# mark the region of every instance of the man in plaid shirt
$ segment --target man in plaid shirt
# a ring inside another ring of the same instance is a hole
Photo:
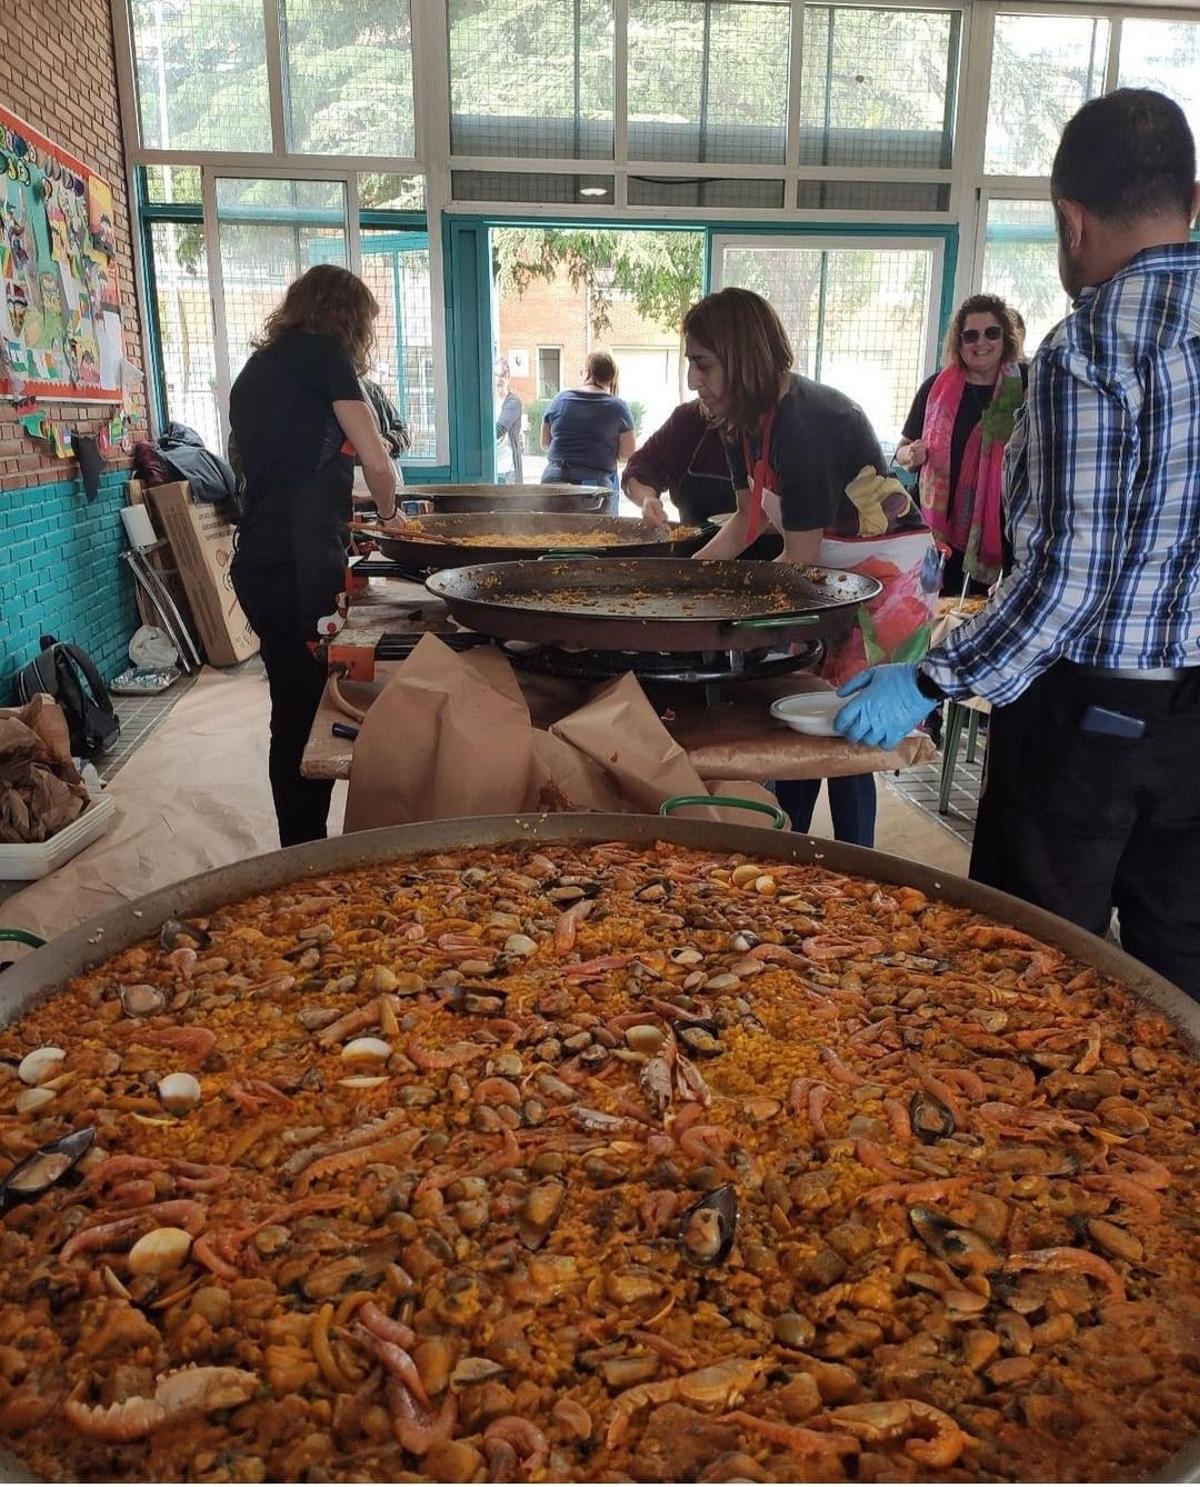
[[[1061,278],[1075,311],[1045,339],[1031,365],[1027,400],[1006,454],[1005,498],[1016,563],[988,608],[916,666],[873,667],[846,683],[838,730],[857,741],[892,746],[942,697],[981,696],[995,704],[970,873],[1103,935],[1117,907],[1124,947],[1200,999],[1200,246],[1188,240],[1198,207],[1194,142],[1179,106],[1152,90],[1120,90],[1085,105],[1066,126],[1051,173]]]

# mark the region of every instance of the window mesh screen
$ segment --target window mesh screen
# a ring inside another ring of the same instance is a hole
[[[200,225],[157,222],[151,225],[150,238],[165,409],[168,420],[182,422],[199,432],[210,449],[219,450],[222,446],[217,404],[214,336],[203,230]]]
[[[218,226],[231,380],[235,377],[250,353],[250,341],[293,279],[317,262],[346,263],[345,218],[345,187],[339,182],[221,179],[217,181]]]
[[[376,173],[360,173],[358,177],[359,205],[365,209],[401,211],[425,211],[425,176]]]
[[[1026,353],[1031,357],[1045,336],[1072,308],[1058,277],[1056,234],[1053,209],[1049,201],[990,200],[988,206],[982,286],[984,291],[997,294],[1021,314],[1026,323]]]
[[[142,144],[153,148],[268,151],[272,146],[262,9],[243,0],[133,0],[130,7]]]
[[[1200,23],[1126,18],[1121,33],[1118,83],[1123,87],[1152,88],[1165,94],[1180,104],[1187,116],[1194,138],[1200,139]]]
[[[1003,14],[996,17],[985,155],[986,172],[1010,175],[1048,175],[1063,127],[1083,103],[1103,92],[1109,37],[1109,22],[1089,17]]]
[[[534,158],[611,158],[613,151],[613,0],[541,0],[533,7],[512,4],[512,0],[448,0],[451,104],[451,147],[454,154],[487,157],[510,156]]]
[[[631,159],[739,163],[782,163],[785,152],[790,23],[790,5],[772,0],[631,0],[629,15],[629,155]]]
[[[800,164],[935,168],[950,166],[953,134],[952,110],[958,58],[959,19],[956,13],[874,9],[836,5],[806,5],[805,10],[801,91]]]
[[[784,182],[771,179],[683,179],[631,176],[628,181],[628,203],[632,206],[658,206],[688,208],[781,208],[784,204]]]
[[[521,172],[452,171],[452,195],[456,201],[516,202],[610,206],[613,201],[613,178],[609,176]]]
[[[374,0],[366,7],[358,0],[280,0],[280,22],[283,39],[290,144],[296,152],[322,154],[412,156],[415,152],[409,0]]]
[[[893,444],[922,377],[932,278],[932,252],[927,249],[909,249],[725,246],[721,284],[750,288],[773,303],[791,338],[798,371],[845,392],[863,407],[882,442]]]
[[[145,201],[153,204],[180,203],[198,205],[202,202],[201,185],[201,171],[199,166],[143,166],[138,168],[141,174],[142,190]]]
[[[361,232],[362,275],[381,307],[376,327],[376,351],[372,374],[391,398],[408,427],[413,442],[408,458],[434,460],[437,454],[435,416],[433,335],[428,243],[427,234],[368,229]]]
[[[817,209],[945,212],[949,210],[950,184],[925,183],[853,181],[799,181],[797,203],[800,209]]]

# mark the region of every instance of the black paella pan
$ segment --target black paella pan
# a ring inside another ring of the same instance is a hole
[[[433,572],[466,564],[487,564],[537,558],[557,552],[588,552],[596,555],[634,557],[687,553],[704,540],[698,528],[677,526],[664,529],[639,519],[552,512],[484,512],[475,514],[416,516],[407,528],[365,527],[364,534],[372,538],[386,557],[408,568]]]
[[[399,493],[402,497],[431,500],[437,514],[470,514],[494,511],[513,513],[526,512],[588,513],[597,514],[603,512],[612,493],[607,486],[583,486],[535,483],[506,485],[500,484],[408,485]]]
[[[597,559],[502,563],[449,569],[427,579],[427,587],[446,603],[454,620],[478,632],[502,638],[553,644],[561,647],[661,652],[738,650],[839,635],[849,627],[859,607],[879,595],[883,586],[871,577],[841,570],[787,564],[646,557],[633,561],[605,556]]]

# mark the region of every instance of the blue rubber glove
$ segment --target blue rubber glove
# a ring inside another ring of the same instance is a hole
[[[917,666],[913,664],[886,664],[870,667],[851,678],[838,689],[838,695],[852,699],[837,714],[834,725],[838,733],[857,743],[891,750],[928,715],[935,705],[917,687]]]

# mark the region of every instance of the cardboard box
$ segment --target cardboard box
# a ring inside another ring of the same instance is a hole
[[[208,661],[215,666],[232,665],[258,652],[258,640],[234,593],[229,571],[234,549],[234,529],[219,516],[211,504],[192,502],[188,483],[177,482],[151,488],[148,493],[173,552]]]

